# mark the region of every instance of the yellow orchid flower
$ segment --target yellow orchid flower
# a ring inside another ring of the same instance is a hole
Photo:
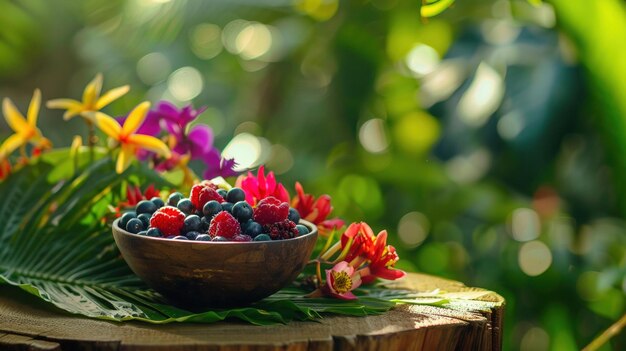
[[[86,118],[89,118],[87,112],[91,112],[98,111],[115,100],[126,94],[130,90],[129,85],[126,85],[112,89],[100,96],[103,78],[102,74],[98,73],[94,79],[87,85],[83,93],[82,102],[72,99],[59,99],[49,100],[46,104],[47,107],[53,109],[65,109],[66,111],[63,117],[66,121],[77,115],[80,115]]]
[[[144,102],[133,108],[122,127],[117,120],[101,112],[88,112],[90,118],[95,119],[97,127],[111,138],[119,143],[121,148],[116,164],[116,173],[121,173],[128,167],[135,156],[138,149],[143,149],[154,152],[165,157],[170,157],[170,151],[164,142],[153,136],[138,134],[134,134],[141,125],[145,119],[150,106],[150,102]]]
[[[4,117],[10,127],[15,133],[7,138],[0,146],[0,159],[4,159],[13,151],[30,143],[41,149],[46,149],[51,147],[51,142],[46,138],[42,136],[41,132],[36,125],[41,102],[41,93],[39,89],[36,89],[31,100],[28,110],[26,118],[20,113],[9,98],[3,99],[2,108]]]

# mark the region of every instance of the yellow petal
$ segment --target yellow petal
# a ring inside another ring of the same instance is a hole
[[[9,125],[15,132],[20,133],[26,133],[30,128],[26,120],[13,104],[10,99],[6,98],[3,101],[3,112],[5,119]]]
[[[63,118],[65,121],[69,120],[79,114],[80,114],[81,110],[79,109],[69,109],[64,113]]]
[[[91,108],[94,106],[97,99],[100,93],[102,85],[102,76],[99,72],[96,76],[86,87],[83,94],[83,104],[87,107]]]
[[[169,149],[164,142],[157,138],[149,135],[133,134],[128,137],[128,142],[140,148],[157,153],[165,157],[169,157],[170,153]]]
[[[130,89],[130,85],[126,85],[116,88],[112,89],[107,92],[101,96],[98,100],[95,105],[96,111],[101,109],[115,100],[126,94]]]
[[[146,101],[141,103],[134,108],[129,114],[122,128],[122,135],[128,136],[132,134],[140,127],[144,120],[150,107],[150,103]]]
[[[94,118],[99,129],[101,130],[110,137],[119,140],[122,129],[117,121],[111,117],[101,112],[91,112],[86,114]]]
[[[118,156],[116,164],[116,172],[119,174],[123,173],[128,167],[133,160],[135,151],[134,147],[127,145],[123,145]]]
[[[17,134],[13,134],[4,141],[0,147],[0,159],[4,158],[21,146],[27,142],[21,135]]]
[[[52,109],[67,109],[65,110],[74,109],[76,110],[82,108],[82,104],[78,101],[71,99],[55,99],[47,101],[46,106],[47,108]]]
[[[28,123],[31,127],[35,127],[37,120],[40,107],[41,103],[41,92],[39,89],[35,89],[27,112],[27,119]]]

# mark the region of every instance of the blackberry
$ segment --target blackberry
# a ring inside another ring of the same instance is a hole
[[[266,225],[263,228],[265,233],[269,235],[272,240],[277,240],[290,239],[298,236],[299,234],[298,230],[295,223],[287,219],[278,222]]]

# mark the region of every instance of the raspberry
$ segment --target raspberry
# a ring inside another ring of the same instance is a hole
[[[185,214],[176,207],[166,206],[159,209],[151,216],[150,221],[150,226],[154,228],[158,228],[164,236],[175,236],[179,235],[184,223],[185,218]]]
[[[207,181],[204,181],[199,184],[193,186],[191,190],[190,197],[192,203],[195,208],[202,211],[204,205],[208,202],[212,200],[218,201],[220,203],[225,200],[217,193],[215,185]]]
[[[274,240],[288,239],[296,237],[300,234],[299,233],[295,223],[287,219],[285,220],[264,226],[264,233],[268,233],[271,239]]]
[[[289,204],[286,202],[282,202],[276,198],[271,196],[261,200],[257,205],[253,215],[254,220],[262,225],[266,225],[282,221],[287,219],[289,214]]]
[[[252,237],[251,237],[248,235],[239,234],[232,237],[232,241],[237,242],[247,242],[252,241]]]
[[[212,237],[221,236],[227,238],[231,238],[241,233],[241,229],[238,221],[229,213],[224,210],[213,217],[209,229],[209,233]]]

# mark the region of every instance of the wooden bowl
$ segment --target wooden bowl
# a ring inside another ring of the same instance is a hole
[[[300,222],[312,232],[292,239],[258,242],[211,242],[187,241],[141,236],[127,232],[118,226],[119,219],[113,223],[113,237],[123,257],[135,274],[150,286],[176,305],[192,309],[245,305],[262,299],[276,292],[294,280],[306,265],[314,248],[318,233],[315,225],[305,221]]]

